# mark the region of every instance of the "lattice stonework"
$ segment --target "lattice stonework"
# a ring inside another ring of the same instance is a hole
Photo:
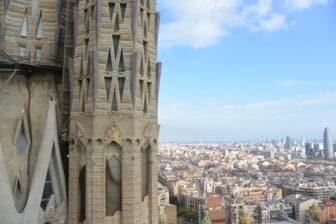
[[[157,63],[157,41],[159,21],[159,15],[156,11],[156,0],[107,0],[89,1],[74,1],[68,5],[68,13],[77,15],[76,21],[78,29],[72,29],[76,24],[69,23],[69,37],[76,31],[75,44],[70,40],[65,44],[73,48],[73,75],[69,82],[73,84],[71,114],[72,125],[70,129],[72,142],[69,158],[70,186],[69,223],[152,224],[158,224],[157,173],[157,140],[158,136],[157,109],[161,64]],[[80,138],[77,134],[80,126],[81,134]],[[85,174],[79,171],[85,167]],[[85,187],[81,186],[85,181]]]

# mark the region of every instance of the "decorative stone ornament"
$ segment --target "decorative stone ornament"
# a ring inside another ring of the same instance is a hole
[[[153,127],[150,123],[149,125],[147,125],[143,133],[143,142],[142,147],[145,148],[146,148],[151,145],[151,144],[153,140],[154,135],[153,132]]]
[[[21,204],[21,200],[22,184],[20,175],[17,175],[14,191],[14,198],[11,192],[11,185],[6,177],[9,169],[6,165],[4,153],[4,148],[0,142],[0,177],[2,178],[0,182],[0,196],[1,200],[0,205],[1,223],[10,223],[21,224],[36,223],[40,224],[45,223],[51,220],[50,216],[54,211],[58,211],[59,215],[53,217],[53,223],[66,223],[66,218],[67,214],[65,181],[61,159],[60,150],[58,142],[58,138],[56,112],[56,101],[49,98],[49,106],[41,140],[40,147],[37,155],[35,169],[32,173],[29,194],[26,203]],[[19,203],[19,207],[15,205]]]
[[[122,146],[122,141],[121,132],[117,126],[116,124],[112,124],[108,130],[107,130],[105,134],[104,141],[103,139],[104,144],[108,145],[114,142],[120,146]]]
[[[74,137],[77,142],[83,147],[85,147],[85,141],[86,143],[85,137],[85,133],[83,128],[79,122],[76,122],[75,126]]]

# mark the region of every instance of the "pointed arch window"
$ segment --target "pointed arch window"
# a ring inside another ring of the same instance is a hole
[[[112,22],[113,12],[114,14],[115,3],[109,2],[109,10],[110,18],[110,22]]]
[[[39,17],[36,33],[36,38],[39,39],[43,38],[43,25],[42,16],[42,12],[41,12]]]
[[[107,77],[103,78],[105,79],[105,83],[106,95],[108,101],[109,97],[111,89],[112,81],[112,77]]]
[[[106,67],[106,71],[108,72],[112,72],[113,70],[112,61],[111,50],[109,49],[107,60]]]
[[[51,177],[50,172],[50,167],[47,172],[47,174],[46,178],[41,202],[40,207],[45,210],[46,209],[50,199],[53,194],[53,189]]]
[[[111,159],[107,160],[106,165],[106,215],[109,216],[113,216],[116,212],[121,210],[121,193],[122,195],[121,188],[121,180],[122,182],[121,175],[122,169],[120,160],[115,156],[114,155]]]
[[[26,11],[25,11],[23,20],[20,33],[21,37],[27,37],[28,35],[28,25],[27,12],[27,8]]]
[[[148,147],[146,148],[141,149],[141,179],[142,185],[141,183],[142,195],[142,200],[144,200],[144,197],[148,195],[149,187],[150,168],[149,164],[150,160],[150,148]]]
[[[19,155],[23,155],[26,151],[27,152],[30,146],[30,140],[29,135],[30,137],[29,131],[29,127],[28,129],[26,121],[27,122],[25,118],[25,113],[23,113],[20,118],[19,122],[17,126],[13,144],[15,147]]]
[[[122,20],[126,19],[125,18],[127,4],[125,3],[120,3],[121,12]]]
[[[79,180],[80,198],[80,204],[79,221],[80,223],[84,222],[86,218],[86,166],[83,166],[80,170],[79,176]]]
[[[113,89],[112,104],[111,111],[115,111],[114,112],[118,111],[118,107],[117,96],[116,89]]]
[[[118,80],[118,85],[120,97],[120,100],[122,100],[124,89],[125,82],[125,78],[123,77],[119,77]]]

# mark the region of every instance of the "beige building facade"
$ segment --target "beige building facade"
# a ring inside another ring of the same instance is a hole
[[[0,203],[0,218],[6,223],[99,223],[122,224],[159,223],[157,158],[158,136],[159,130],[157,112],[161,67],[161,63],[157,63],[157,46],[160,15],[156,11],[156,0],[5,0],[0,2],[0,182],[0,197],[4,199]]]

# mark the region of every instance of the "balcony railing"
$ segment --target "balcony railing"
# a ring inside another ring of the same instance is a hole
[[[27,64],[35,64],[57,66],[61,66],[63,62],[63,58],[46,57],[42,56],[33,56],[31,55],[35,55],[28,52],[28,54],[22,55],[11,55],[17,62]]]
[[[11,59],[13,59],[18,63],[21,64],[26,64],[32,66],[41,66],[45,67],[48,66],[55,67],[59,68],[62,67],[63,62],[63,58],[62,57],[58,57],[56,58],[52,56],[45,56],[44,54],[38,55],[35,54],[35,52],[25,52],[24,54],[18,55],[10,55]],[[0,57],[0,62],[5,63],[12,63],[12,60],[11,60],[7,57]]]

